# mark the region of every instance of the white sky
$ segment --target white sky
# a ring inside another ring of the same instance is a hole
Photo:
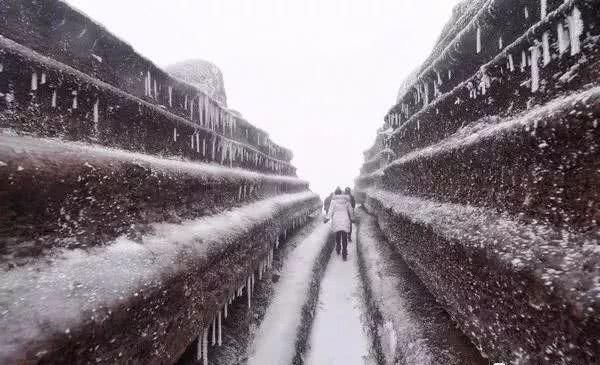
[[[112,32],[128,42],[139,52],[161,66],[192,58],[200,58],[213,62],[223,71],[229,107],[240,111],[248,121],[267,131],[275,142],[293,150],[295,155],[293,162],[298,169],[299,176],[310,181],[312,189],[323,196],[338,186],[352,186],[363,160],[362,152],[370,146],[386,112],[393,105],[400,82],[426,58],[457,0],[150,0],[67,0],[72,4],[103,24]]]

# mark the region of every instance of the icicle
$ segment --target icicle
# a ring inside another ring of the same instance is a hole
[[[151,75],[149,70],[148,69],[147,74],[145,80],[145,96],[151,96]]]
[[[196,353],[196,360],[198,361],[202,360],[203,348],[203,336],[201,333],[198,337]]]
[[[498,40],[498,47],[500,50],[503,49],[503,40],[501,36],[500,36]]]
[[[186,93],[184,100],[184,109],[187,110],[188,108],[188,97]]]
[[[546,17],[547,13],[547,0],[541,0],[541,19],[544,19]]]
[[[168,88],[168,92],[169,106],[172,107],[172,92],[173,90],[172,86],[169,86]]]
[[[248,308],[251,308],[251,293],[252,289],[251,288],[251,278],[250,275],[247,279],[247,302]]]
[[[206,156],[206,142],[205,138],[203,138],[202,143],[202,155],[203,157]]]
[[[31,90],[33,91],[37,90],[38,86],[38,77],[36,72],[33,72],[31,78]]]
[[[218,327],[218,346],[222,346],[222,319],[221,310],[220,312],[219,310],[217,319]]]
[[[242,186],[240,186],[238,192],[238,201],[241,201],[242,199]]]
[[[93,106],[93,119],[96,133],[98,133],[99,114],[99,99],[96,99],[96,100]]]
[[[199,153],[200,153],[200,141],[199,132],[196,132],[195,136],[196,138],[196,152]]]
[[[566,50],[568,45],[567,44],[567,39],[565,36],[565,31],[564,31],[562,22],[559,22],[557,26],[557,32],[558,44],[559,54],[562,55]]]
[[[228,316],[228,306],[231,301],[231,298],[227,300],[229,301],[225,303],[224,310],[224,318],[226,319]]]
[[[195,139],[193,134],[190,136],[191,140],[191,148],[193,151],[194,147],[194,139]]]
[[[521,71],[524,71],[527,65],[527,56],[524,49],[523,51],[522,49],[521,66]]]
[[[476,48],[477,48],[476,50],[477,52],[475,53],[479,54],[481,51],[481,28],[479,27],[477,28],[476,43],[477,41]]]
[[[203,356],[203,365],[208,365],[208,328],[207,326],[204,330],[203,337],[203,352],[202,350]]]
[[[46,83],[46,74],[47,73],[43,72],[42,71],[40,84],[42,85]],[[0,71],[1,73],[1,69]]]
[[[531,48],[531,88],[532,92],[536,92],[539,88],[539,69],[538,64],[539,54],[539,50],[537,46],[535,46]]]
[[[547,31],[543,33],[542,37],[543,57],[543,65],[545,66],[550,63],[551,59],[550,55],[549,38],[549,34]]]
[[[514,62],[512,54],[510,54],[508,55],[509,67],[510,71],[514,71]]]
[[[193,117],[194,103],[194,99],[191,99],[190,104],[190,120],[193,121]]]
[[[213,347],[216,343],[216,320],[217,319],[213,318],[212,323],[212,337],[211,344]]]
[[[154,83],[154,98],[157,99],[158,97],[157,86],[157,82],[155,78]]]
[[[78,108],[77,91],[72,91],[73,98],[72,103],[72,109],[74,109],[74,110]]]
[[[51,104],[52,108],[56,108],[57,104],[57,91],[55,88],[52,93],[52,97]]]
[[[214,162],[215,158],[215,151],[216,153],[215,148],[216,148],[215,144],[216,136],[213,136],[212,141],[212,151],[211,158]]]
[[[178,129],[174,128],[173,133],[173,140],[176,141],[177,141],[177,130]]]
[[[569,34],[571,46],[571,55],[575,55],[579,53],[581,49],[580,37],[584,29],[583,22],[581,17],[581,13],[577,7],[574,7],[571,14],[568,18],[569,30]]]
[[[448,80],[451,80],[452,76],[452,72],[449,68],[448,70]]]
[[[524,15],[525,19],[528,19],[529,17],[529,12],[527,7],[524,7]]]

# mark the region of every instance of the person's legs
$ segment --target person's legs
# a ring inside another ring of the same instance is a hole
[[[345,261],[347,257],[347,243],[348,245],[347,237],[348,233],[346,232],[342,232],[342,256]]]
[[[335,234],[336,250],[336,252],[339,256],[340,252],[340,247],[342,239],[342,234],[345,233],[341,231],[337,231]]]

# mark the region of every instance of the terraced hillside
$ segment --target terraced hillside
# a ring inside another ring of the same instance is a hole
[[[595,0],[471,0],[460,4],[428,58],[401,87],[396,104],[390,109],[371,149],[365,152],[365,162],[356,183],[359,199],[376,218],[385,236],[468,337],[490,359],[522,364],[590,364],[599,362],[600,304],[600,258],[599,243],[600,193],[597,182],[600,178],[600,8]]]
[[[206,332],[227,316],[227,307],[243,294],[250,298],[254,282],[272,262],[274,248],[292,231],[304,225],[321,204],[318,196],[310,191],[307,182],[296,177],[291,151],[272,142],[264,132],[228,110],[196,87],[170,76],[91,19],[60,1],[1,1],[0,6],[0,266],[0,327],[7,335],[0,338],[0,363],[175,363],[191,344],[199,342],[197,358],[206,357]]]

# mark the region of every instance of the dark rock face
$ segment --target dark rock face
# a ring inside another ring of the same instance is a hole
[[[181,62],[169,66],[165,69],[169,74],[190,84],[195,86],[209,96],[221,104],[222,106],[227,107],[227,98],[222,73],[216,65],[204,60],[195,59]]]
[[[222,314],[230,300],[247,290],[257,272],[264,269],[281,237],[305,224],[322,203],[295,174],[291,151],[272,143],[267,133],[256,128],[197,87],[168,75],[98,24],[61,1],[3,1],[0,6],[0,226],[0,363],[125,363],[158,364],[173,363]]]
[[[600,128],[600,11],[595,1],[497,1],[475,0],[461,3],[428,58],[400,89],[397,105],[390,110],[373,147],[365,153],[365,164],[356,182],[357,196],[376,217],[386,237],[462,329],[490,360],[509,363],[564,364],[597,362],[600,357],[597,341],[600,336],[599,302],[600,255],[597,249],[600,213],[599,166]]]

